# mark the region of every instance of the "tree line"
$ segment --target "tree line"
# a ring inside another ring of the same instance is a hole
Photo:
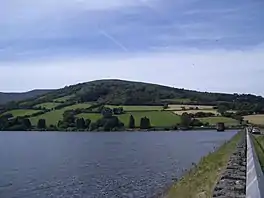
[[[53,131],[60,130],[68,130],[72,131],[76,130],[87,131],[117,131],[125,129],[125,125],[120,121],[118,117],[111,113],[110,109],[105,109],[102,113],[102,118],[98,119],[97,121],[93,122],[89,119],[80,118],[76,117],[71,111],[65,111],[63,115],[63,119],[58,121],[57,125],[49,125],[48,127],[45,119],[39,119],[36,126],[32,126],[30,119],[26,118],[19,117],[13,118],[12,115],[5,115],[0,117],[0,130],[5,131],[25,131],[34,129],[41,130]],[[181,115],[181,119],[180,123],[175,125],[172,129],[182,128],[183,129],[189,129],[196,126],[209,125],[203,123],[197,119],[193,118],[191,114],[185,113]],[[139,126],[136,126],[134,115],[130,115],[127,128],[132,129],[152,129],[151,120],[147,117],[143,117],[140,119]]]

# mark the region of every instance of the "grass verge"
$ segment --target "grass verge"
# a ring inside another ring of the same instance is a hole
[[[256,135],[252,137],[252,139],[256,153],[258,157],[262,170],[264,170],[264,136]]]
[[[198,197],[207,198],[211,198],[214,187],[219,178],[221,173],[226,166],[231,155],[235,149],[238,142],[241,137],[241,132],[236,134],[232,139],[220,147],[216,152],[212,153],[205,157],[201,159],[201,160],[197,166],[189,171],[185,176],[171,187],[168,192],[165,198],[200,198]]]

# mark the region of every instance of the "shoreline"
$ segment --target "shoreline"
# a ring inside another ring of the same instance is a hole
[[[214,127],[197,127],[195,128],[184,129],[180,128],[176,129],[160,128],[141,129],[137,128],[133,129],[127,129],[111,131],[96,130],[92,131],[86,130],[66,130],[68,129],[63,130],[59,130],[45,129],[46,130],[36,129],[26,130],[22,131],[22,129],[20,132],[80,132],[84,133],[95,132],[133,132],[172,132],[193,131],[193,132],[198,131],[213,131],[220,132]],[[242,126],[238,126],[236,127],[226,127],[225,131],[219,131],[222,132],[227,132],[233,130],[240,130],[244,128]],[[0,131],[1,132],[11,132],[13,131],[6,130],[4,131]],[[18,132],[20,131],[16,131]]]
[[[213,195],[214,188],[221,175],[227,166],[229,160],[231,156],[235,149],[238,142],[242,136],[242,132],[240,131],[233,137],[225,143],[214,152],[209,154],[201,159],[198,163],[185,174],[175,182],[172,183],[170,187],[165,188],[163,192],[157,195],[155,198],[166,198],[189,197],[194,197],[211,198]]]

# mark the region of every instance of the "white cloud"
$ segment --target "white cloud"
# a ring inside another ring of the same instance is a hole
[[[64,58],[64,60],[55,60],[41,63],[29,62],[13,65],[10,63],[0,65],[0,91],[23,91],[38,88],[56,88],[75,83],[105,78],[117,78],[156,83],[178,87],[205,91],[232,92],[244,93],[244,92],[264,95],[264,91],[262,87],[264,80],[263,81],[264,71],[263,67],[264,61],[264,50],[242,51],[211,51],[181,52],[154,53],[137,56],[123,57],[119,56],[105,57],[103,59],[96,57],[92,59],[82,58]],[[10,78],[15,79],[11,81]]]

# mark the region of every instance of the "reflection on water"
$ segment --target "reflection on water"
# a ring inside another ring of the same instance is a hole
[[[120,133],[76,133],[44,132],[40,133],[22,132],[0,132],[0,198],[34,198],[61,197],[65,198],[72,197],[98,198],[109,197],[134,197],[138,198],[143,197],[151,197],[161,190],[167,185],[171,183],[172,179],[182,176],[184,169],[191,167],[192,162],[198,162],[200,158],[222,144],[233,136],[235,132],[222,133],[198,131],[200,132],[163,132],[141,133],[130,132]]]

